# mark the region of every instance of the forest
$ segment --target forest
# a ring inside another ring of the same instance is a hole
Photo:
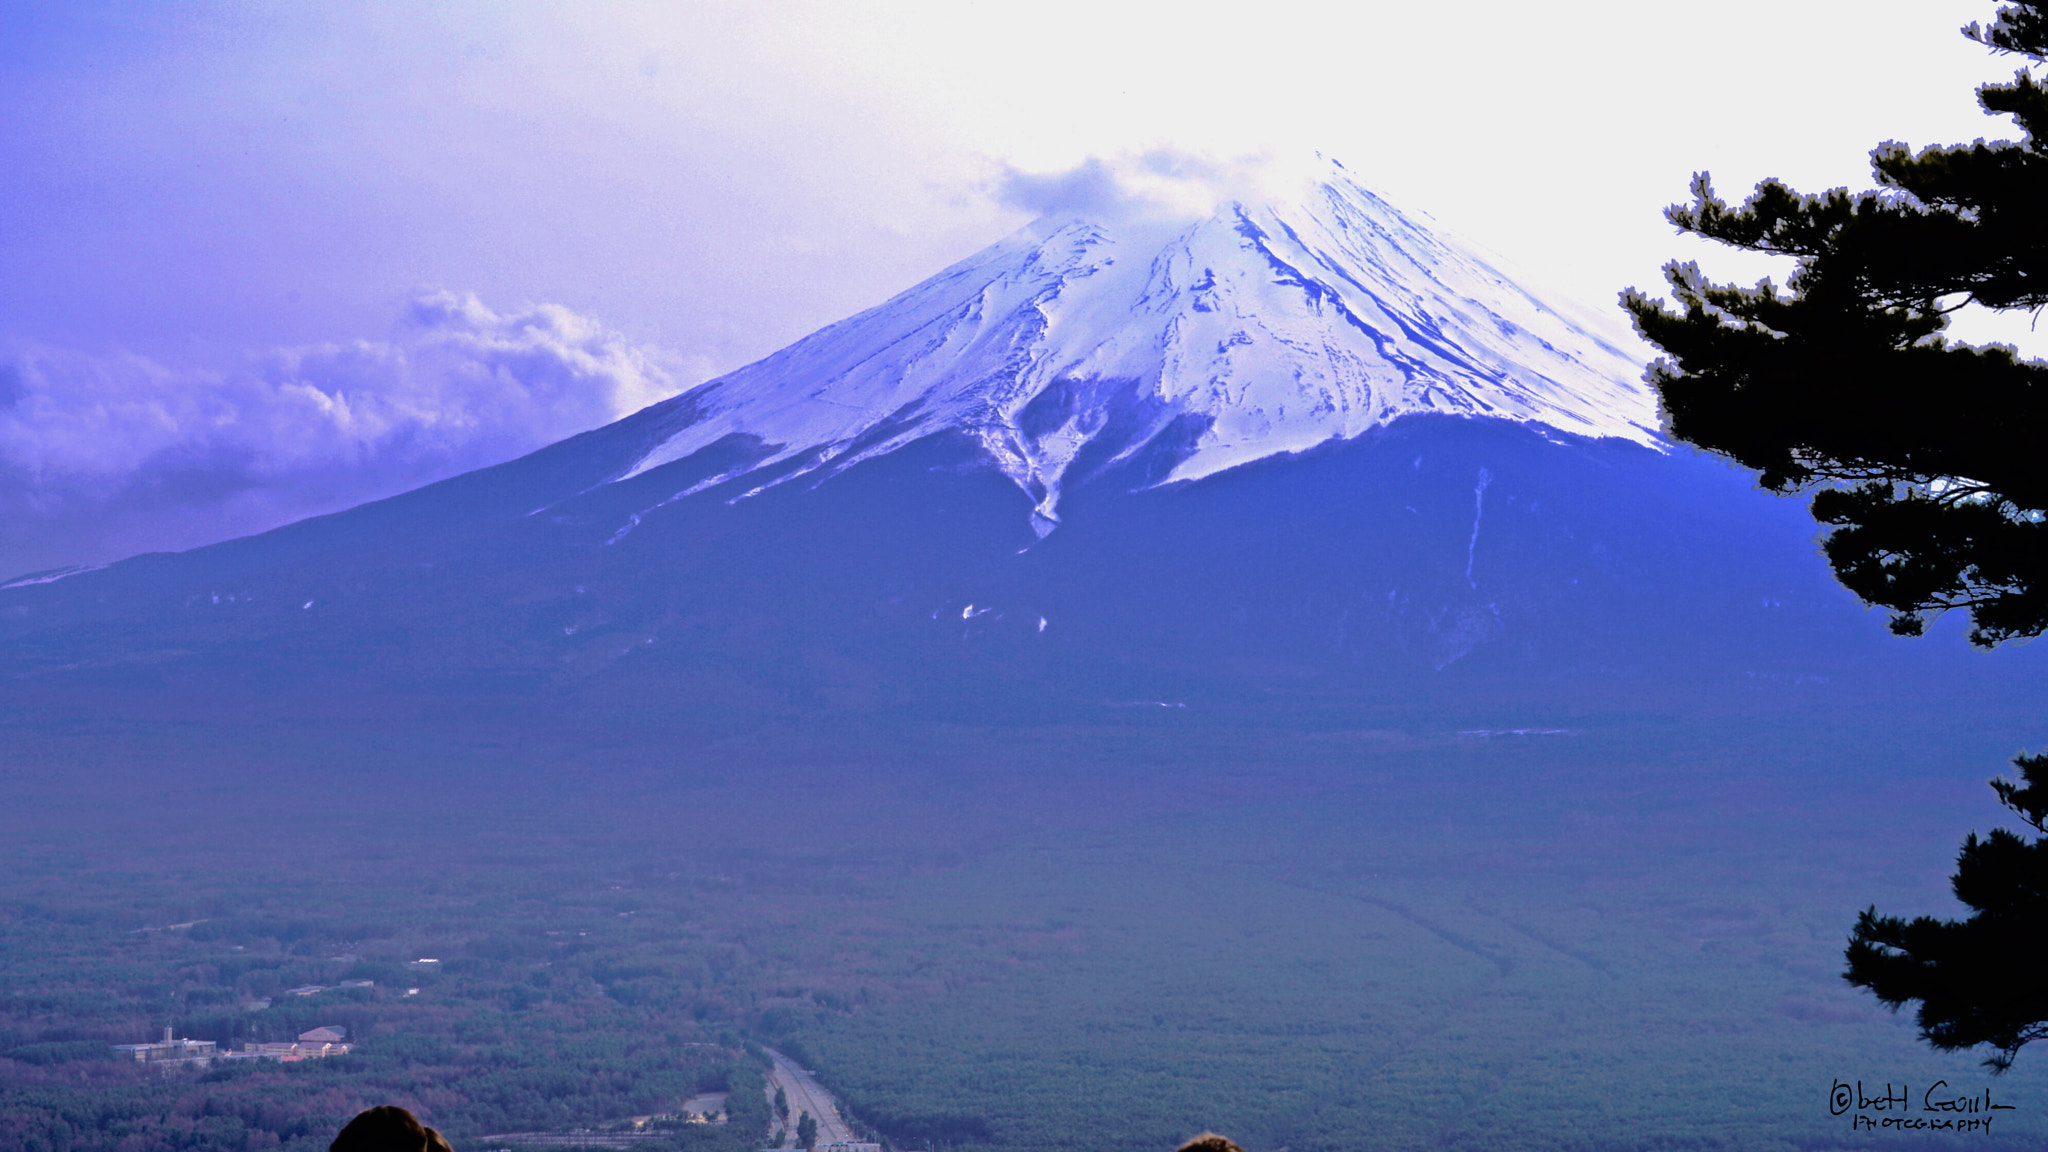
[[[18,719],[2,733],[18,799],[0,814],[7,878],[0,927],[0,1144],[54,1150],[320,1148],[354,1109],[387,1101],[415,1108],[465,1152],[509,1133],[604,1131],[707,1090],[731,1090],[731,1123],[660,1130],[649,1147],[754,1147],[770,1126],[751,1045],[771,1046],[814,1068],[860,1127],[903,1149],[1169,1148],[1204,1128],[1227,1132],[1252,1149],[1795,1149],[1915,1146],[1897,1134],[1857,1133],[1827,1105],[1835,1081],[1988,1089],[2015,1109],[1969,1147],[2036,1146],[2048,1097],[2027,1063],[1994,1082],[1969,1054],[1939,1055],[1838,975],[1845,922],[1860,900],[1942,908],[1939,877],[1957,825],[1998,819],[1981,788],[1928,769],[1951,750],[2000,751],[2013,702],[1987,690],[1980,712],[1878,733],[1823,685],[1768,683],[1723,709],[1643,700],[1565,715],[1531,710],[1307,712],[1268,727],[1156,710],[1082,722],[986,727],[869,721],[713,742],[662,741],[647,717],[613,711],[558,744],[381,717],[346,740],[294,746],[281,727],[212,745],[203,725],[139,719],[110,745],[87,731]],[[176,1033],[226,1044],[287,1039],[317,1025],[346,1026],[356,1050],[325,1060],[164,1073],[114,1061],[106,1046]],[[615,759],[625,744],[675,748],[658,767]],[[374,986],[288,995],[348,979]]]

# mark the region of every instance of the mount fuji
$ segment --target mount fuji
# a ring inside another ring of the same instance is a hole
[[[1663,441],[1639,364],[1594,320],[1542,300],[1326,162],[1286,196],[1227,200],[1196,219],[1047,217],[886,302],[684,394],[522,458],[349,511],[187,553],[143,556],[93,571],[29,574],[0,586],[1,663],[18,684],[169,684],[497,684],[719,712],[949,703],[974,711],[1052,698],[1085,708],[1130,701],[1246,700],[1306,691],[1438,693],[1454,682],[1514,691],[1533,683],[1748,685],[1850,676],[1890,649],[1815,559],[1804,510],[1756,493],[1745,477]]]
[[[1071,479],[1144,458],[1149,483],[1196,480],[1256,459],[1354,438],[1409,414],[1487,416],[1650,445],[1657,439],[1655,404],[1626,353],[1410,220],[1331,163],[1286,203],[1253,205],[1233,201],[1196,223],[1106,225],[1090,220],[1046,218],[889,301],[633,419],[675,427],[625,474],[637,475],[736,437],[751,445],[750,469],[785,465],[776,478],[839,470],[944,430],[962,431],[1033,500],[1033,522],[1041,536],[1057,523],[1062,487]]]

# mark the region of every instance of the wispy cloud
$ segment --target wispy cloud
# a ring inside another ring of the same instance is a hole
[[[253,355],[244,369],[231,372],[186,372],[140,356],[96,356],[47,347],[18,349],[0,368],[0,576],[60,563],[97,562],[140,550],[187,547],[359,503],[510,458],[612,420],[680,390],[703,375],[563,307],[543,304],[500,314],[470,295],[436,291],[410,300],[393,339],[275,349]]]
[[[1089,157],[1066,170],[1034,173],[1004,164],[989,193],[998,205],[1038,216],[1073,216],[1128,223],[1154,221],[1169,222],[1203,218],[1230,201],[1258,202],[1293,192],[1309,175],[1321,171],[1321,161],[1312,153],[1277,155],[1270,152],[1222,158],[1180,149],[1158,148],[1143,152]]]

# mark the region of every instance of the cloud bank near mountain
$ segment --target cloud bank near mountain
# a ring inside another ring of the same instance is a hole
[[[141,551],[191,547],[372,500],[518,455],[625,415],[701,379],[706,369],[632,343],[591,318],[550,303],[499,313],[468,293],[431,292],[410,299],[391,339],[273,349],[252,356],[233,372],[185,371],[136,355],[97,356],[46,347],[18,348],[0,365],[0,577],[61,564],[96,563]]]

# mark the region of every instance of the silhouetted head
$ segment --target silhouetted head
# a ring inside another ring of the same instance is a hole
[[[342,1128],[330,1145],[330,1152],[450,1152],[449,1145],[436,1130],[425,1126],[404,1107],[385,1105],[364,1110]]]
[[[1245,1152],[1238,1145],[1223,1136],[1212,1133],[1205,1133],[1192,1139],[1181,1146],[1178,1152]]]

